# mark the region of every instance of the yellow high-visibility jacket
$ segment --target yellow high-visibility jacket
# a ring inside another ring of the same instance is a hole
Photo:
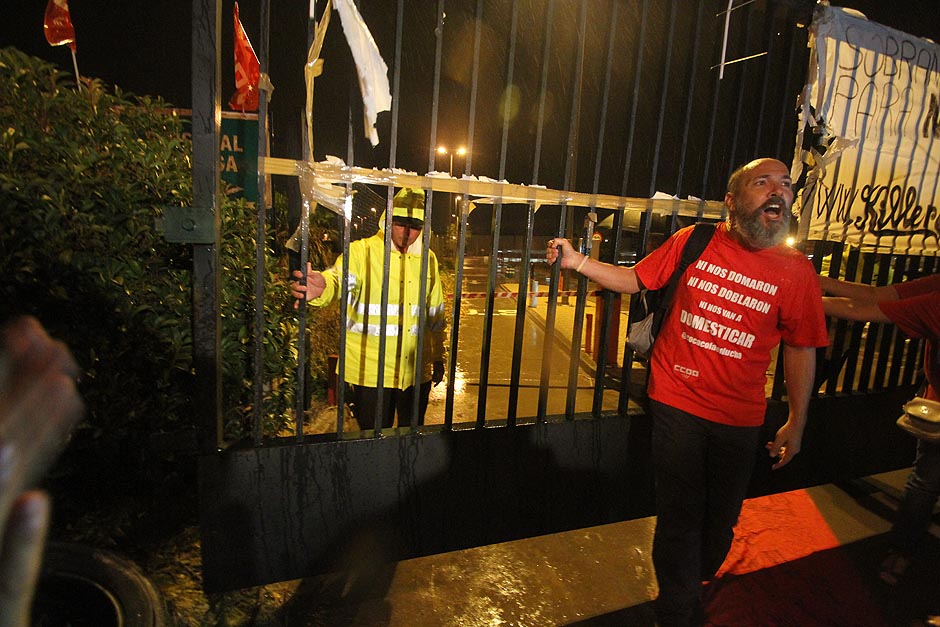
[[[368,387],[377,387],[385,242],[383,232],[379,231],[375,236],[351,242],[349,249],[349,298],[347,311],[345,382]],[[390,257],[387,324],[383,388],[405,389],[415,384],[415,364],[418,338],[421,256],[420,239],[404,254],[393,248]],[[429,251],[427,284],[426,329],[419,383],[431,381],[433,363],[444,359],[444,333],[446,326],[442,288],[437,260],[433,251]],[[322,272],[326,283],[324,291],[318,298],[308,301],[311,306],[323,306],[339,298],[343,269],[342,254],[332,267]]]

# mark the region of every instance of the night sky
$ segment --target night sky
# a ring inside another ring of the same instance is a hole
[[[191,2],[183,0],[106,2],[102,0],[70,0],[69,5],[76,32],[79,71],[132,93],[161,96],[175,106],[190,107]],[[302,68],[306,57],[307,0],[271,0],[270,73],[276,90],[271,105],[274,156],[300,157],[299,125],[303,98]],[[322,55],[325,61],[324,75],[317,79],[316,159],[332,153],[345,159],[350,122],[343,106],[330,105],[332,95],[343,94],[343,102],[357,98],[349,51],[343,37],[338,15],[334,13]],[[12,45],[25,52],[55,62],[64,72],[73,72],[68,46],[50,47],[41,30],[46,0],[7,0],[0,26],[0,46]],[[461,17],[472,16],[476,0],[447,0],[448,20],[445,24],[444,76],[440,95],[441,110],[437,143],[452,144],[464,142],[449,136],[450,118],[463,117],[468,107],[456,89],[461,78],[448,70],[448,60],[467,54],[466,43],[472,39],[460,30],[467,28]],[[940,20],[936,0],[834,0],[831,4],[859,9],[875,21],[912,34],[940,41]],[[434,0],[411,0],[406,3],[406,44],[402,59],[402,73],[432,76],[434,63]],[[402,94],[418,105],[402,104],[398,166],[422,172],[427,171],[430,116],[429,98]],[[396,1],[362,0],[357,3],[390,68],[393,64]],[[222,108],[234,91],[232,48],[232,0],[224,0],[222,18]],[[543,26],[538,19],[523,19],[520,25],[517,55],[535,64],[541,55],[538,38]],[[555,40],[559,46],[576,30],[578,1],[557,0]],[[259,1],[243,0],[239,3],[242,22],[256,49],[259,45]],[[374,152],[359,138],[355,164],[384,166],[389,158],[387,145]],[[489,23],[507,20],[511,4],[487,1]],[[480,115],[476,122],[481,145],[485,134],[493,129],[495,116]],[[496,174],[497,164],[479,157],[473,163],[473,173]],[[603,20],[591,20],[588,39],[601,41],[605,38]],[[602,82],[603,58],[590,60],[593,75],[587,79]],[[528,182],[531,165],[506,177],[513,182]],[[520,0],[525,12],[535,14],[545,0]],[[484,46],[482,63],[502,63],[490,46]],[[650,0],[651,13],[667,13],[665,0]],[[498,92],[489,92],[483,84],[478,99],[498,99]],[[622,3],[623,12],[637,11],[639,0]],[[352,121],[354,135],[362,136],[359,118]],[[564,138],[551,136],[545,142],[563,142]],[[646,195],[647,189],[637,189],[631,195]],[[499,142],[486,150],[496,155]],[[683,10],[696,4],[681,2]],[[786,4],[812,5],[795,0]],[[446,169],[446,164],[436,163],[437,169]],[[428,33],[416,37],[411,32]]]

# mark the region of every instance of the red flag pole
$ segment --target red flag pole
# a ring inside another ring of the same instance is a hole
[[[77,62],[77,53],[74,44],[71,48],[71,54],[73,62],[73,66],[75,74],[78,92],[82,92],[82,86],[78,67]]]

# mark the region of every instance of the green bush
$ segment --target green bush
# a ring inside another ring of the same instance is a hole
[[[166,243],[156,225],[165,207],[191,205],[191,145],[182,137],[180,120],[164,101],[107,89],[99,80],[84,81],[80,93],[71,78],[48,63],[7,47],[0,50],[0,205],[3,215],[0,237],[0,319],[24,312],[37,316],[52,334],[68,343],[84,371],[81,387],[88,409],[85,431],[113,440],[193,427],[191,256],[190,246]],[[255,211],[247,202],[227,200],[222,203],[222,370],[226,437],[237,438],[251,432],[249,420],[253,401]],[[288,270],[268,244],[264,312],[265,434],[276,434],[292,411],[296,325],[283,278]],[[287,212],[281,201],[276,211]]]
[[[166,244],[153,225],[165,205],[187,205],[191,196],[190,149],[180,137],[179,121],[162,102],[107,92],[99,81],[88,81],[80,94],[64,74],[47,63],[10,49],[0,50],[0,203],[4,214],[0,245],[0,291],[4,316],[22,312],[34,313],[55,335],[69,344],[84,371],[82,387],[93,428],[113,432],[146,420],[156,429],[191,423],[190,252],[183,246]]]

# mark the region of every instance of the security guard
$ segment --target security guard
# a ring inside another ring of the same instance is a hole
[[[418,424],[423,424],[432,383],[437,384],[443,379],[444,333],[446,324],[443,303],[443,294],[437,259],[433,251],[428,251],[428,273],[426,279],[426,328],[421,367],[416,369],[420,307],[421,236],[425,214],[425,195],[422,189],[402,188],[394,197],[393,204],[385,352],[384,359],[383,406],[382,427],[392,427],[397,409],[400,426],[409,426],[417,380],[419,382],[420,406]],[[349,249],[349,295],[345,352],[345,381],[350,384],[353,414],[362,430],[374,428],[378,394],[379,351],[385,246],[384,223],[375,235],[351,243]],[[312,271],[309,265],[305,283],[301,271],[294,271],[291,292],[294,297],[318,308],[339,298],[344,259],[341,255],[332,267],[320,272]]]

